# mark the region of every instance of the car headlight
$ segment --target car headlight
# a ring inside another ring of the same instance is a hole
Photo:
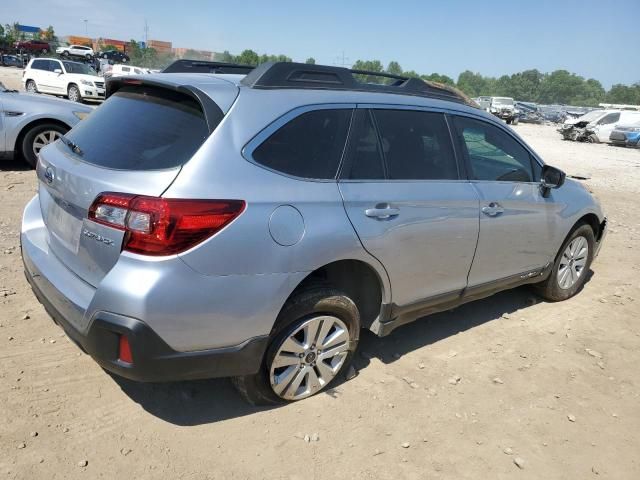
[[[84,85],[91,86],[93,87],[94,86],[93,82],[86,80],[83,79],[79,81]]]
[[[640,132],[640,127],[630,127],[632,128],[628,128],[627,131],[632,132]]]
[[[90,113],[91,112],[86,112],[74,111],[73,114],[80,120],[82,120],[86,118]]]

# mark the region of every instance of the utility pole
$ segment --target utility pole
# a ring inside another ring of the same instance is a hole
[[[145,44],[145,48],[147,48],[148,38],[148,33],[149,29],[148,26],[147,21],[145,18],[144,34]]]
[[[348,62],[351,60],[347,57],[345,57],[345,53],[343,49],[342,54],[336,57],[335,58],[334,65],[345,67],[351,64]]]
[[[85,24],[85,34],[88,38],[88,19],[85,19],[83,20]]]

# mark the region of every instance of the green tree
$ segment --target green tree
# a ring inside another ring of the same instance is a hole
[[[395,75],[402,75],[403,73],[402,67],[401,67],[399,63],[395,61],[390,61],[385,72]]]
[[[481,95],[490,95],[493,93],[490,91],[494,86],[489,84],[489,80],[478,73],[474,73],[468,70],[466,70],[459,75],[457,83],[457,87],[469,96],[474,97]]]
[[[419,76],[424,80],[435,82],[446,85],[454,86],[455,84],[454,80],[446,75],[435,73],[428,75],[423,75]],[[409,72],[405,72],[405,75],[410,76],[406,74]]]
[[[382,64],[379,60],[358,60],[353,64],[352,69],[357,70],[363,70],[371,72],[384,72],[384,68]],[[385,78],[373,75],[356,75],[356,78],[360,81],[366,83],[385,83]]]
[[[630,86],[619,84],[614,84],[606,96],[607,103],[640,105],[640,82]]]
[[[314,57],[310,57],[306,59],[305,63],[308,64],[316,64],[316,61]]]
[[[254,51],[249,49],[245,49],[236,59],[237,63],[249,65],[258,65],[260,58],[258,54]]]

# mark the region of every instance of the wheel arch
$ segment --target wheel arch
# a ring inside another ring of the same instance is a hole
[[[362,328],[369,328],[380,316],[385,314],[386,310],[384,307],[387,290],[384,282],[376,268],[363,260],[353,259],[341,259],[321,266],[312,271],[296,286],[287,299],[287,301],[301,291],[315,284],[324,284],[332,286],[345,292],[354,302],[360,311]]]
[[[579,218],[574,224],[570,230],[569,234],[582,223],[589,225],[592,228],[596,242],[600,241],[603,231],[601,222],[597,215],[593,213],[587,213]]]
[[[22,126],[20,131],[17,136],[13,149],[15,157],[22,157],[22,142],[26,134],[32,129],[40,125],[47,124],[54,124],[66,129],[69,130],[73,127],[60,120],[48,117],[44,118],[40,118],[33,120],[26,124]]]

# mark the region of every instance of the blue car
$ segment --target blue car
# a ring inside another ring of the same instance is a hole
[[[623,146],[640,147],[640,122],[630,125],[625,126],[617,125],[616,126],[610,135],[610,140],[612,144]]]

